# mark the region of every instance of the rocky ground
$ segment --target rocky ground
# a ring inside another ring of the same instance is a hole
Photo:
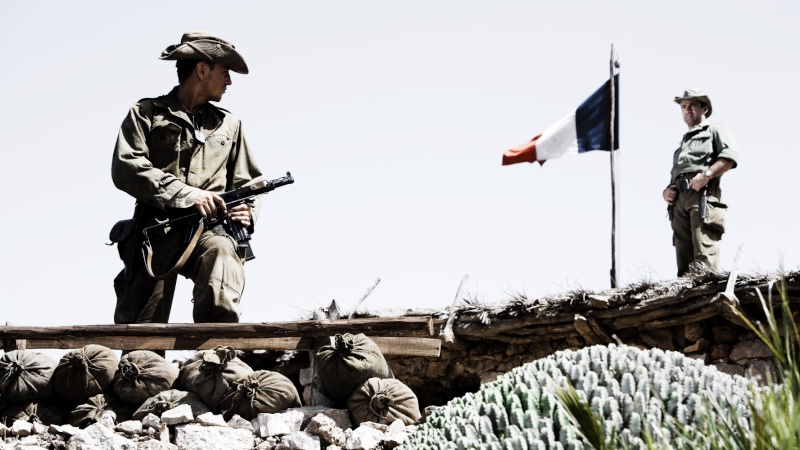
[[[0,450],[246,450],[371,450],[390,449],[401,445],[408,434],[416,430],[416,425],[405,426],[400,419],[389,425],[366,422],[353,429],[348,410],[322,407],[301,407],[274,414],[260,414],[250,422],[237,415],[227,422],[219,415],[207,413],[194,418],[188,404],[164,412],[161,417],[150,414],[141,421],[133,420],[117,423],[109,416],[102,416],[99,421],[81,430],[70,425],[47,425],[16,420],[10,428],[0,424],[0,434],[4,439]]]

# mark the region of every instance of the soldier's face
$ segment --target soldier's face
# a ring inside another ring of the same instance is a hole
[[[680,101],[680,104],[684,122],[691,128],[700,124],[704,119],[707,111],[707,107],[703,106],[701,102],[695,99],[688,99]]]
[[[227,86],[232,84],[228,67],[222,64],[217,63],[212,70],[209,66],[206,66],[207,70],[205,78],[203,81],[204,90],[210,101],[220,101],[226,90]]]

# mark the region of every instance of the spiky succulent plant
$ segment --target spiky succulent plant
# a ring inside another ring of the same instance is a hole
[[[708,435],[703,432],[702,425],[709,415],[737,411],[739,418],[747,414],[747,399],[751,395],[752,383],[743,377],[728,375],[680,353],[656,349],[644,350],[629,346],[612,344],[607,346],[594,346],[575,351],[566,350],[516,368],[490,383],[482,385],[479,391],[454,399],[430,415],[401,448],[408,449],[574,450],[597,447],[597,437],[585,436],[565,407],[560,391],[573,388],[577,401],[589,406],[599,422],[600,439],[607,447],[646,448],[648,442],[656,443],[659,448],[707,448]],[[723,409],[709,408],[709,404],[726,405]]]

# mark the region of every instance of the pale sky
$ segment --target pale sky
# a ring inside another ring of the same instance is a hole
[[[122,266],[115,247],[105,247],[110,226],[133,213],[134,200],[113,186],[110,176],[111,157],[120,122],[137,99],[165,94],[176,84],[174,63],[157,59],[163,49],[191,30],[205,30],[234,43],[250,66],[250,75],[232,74],[234,80],[219,105],[237,115],[264,174],[271,179],[291,171],[297,182],[268,194],[252,243],[258,258],[246,264],[247,284],[242,301],[242,322],[292,321],[335,299],[348,310],[377,277],[382,280],[361,309],[447,308],[465,274],[467,295],[492,304],[520,292],[532,298],[574,289],[602,290],[609,287],[611,212],[609,154],[601,151],[536,165],[500,166],[503,150],[525,142],[573,109],[609,78],[609,56],[612,43],[620,59],[619,273],[621,284],[674,279],[676,269],[662,191],[668,181],[672,155],[685,128],[673,98],[689,87],[707,91],[715,109],[711,121],[727,125],[740,147],[740,166],[722,178],[723,198],[730,207],[722,247],[722,269],[730,271],[738,245],[747,242],[741,269],[747,274],[798,268],[800,261],[796,132],[800,94],[800,3],[793,1],[567,1],[372,1],[212,2],[0,1],[0,39],[3,43],[1,135],[6,143],[0,185],[7,198],[0,233],[4,238],[0,321],[28,327],[112,323],[115,298],[111,281]],[[170,321],[191,322],[191,281],[180,279]]]

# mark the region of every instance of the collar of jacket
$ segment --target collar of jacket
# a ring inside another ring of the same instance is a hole
[[[709,123],[704,123],[704,124],[696,126],[684,134],[683,139],[684,140],[697,134],[705,131],[709,128],[711,124]]]
[[[184,121],[190,129],[195,127],[192,121],[177,98],[178,86],[175,86],[169,93],[154,100],[154,104],[159,107],[167,109],[174,116]],[[209,134],[215,130],[221,125],[224,118],[224,113],[217,107],[210,103],[206,103],[203,107],[201,128]]]

